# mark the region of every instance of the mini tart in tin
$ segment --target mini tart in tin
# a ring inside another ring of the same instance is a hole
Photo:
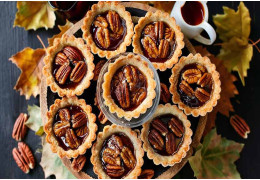
[[[55,38],[53,46],[47,48],[47,54],[44,60],[45,65],[43,68],[43,74],[45,75],[47,84],[53,92],[57,92],[60,97],[67,96],[81,95],[85,89],[90,86],[90,82],[94,75],[93,71],[95,67],[93,60],[93,56],[86,45],[84,44],[84,40],[80,38],[76,38],[73,36],[64,35],[60,38]]]
[[[216,70],[216,66],[209,61],[211,60],[207,57],[203,57],[199,54],[193,55],[191,54],[186,57],[182,57],[172,70],[172,74],[169,80],[171,84],[169,90],[172,95],[172,101],[179,106],[180,109],[184,110],[185,114],[189,115],[191,114],[196,117],[200,115],[204,117],[207,113],[212,111],[213,107],[217,105],[217,102],[220,97],[221,87],[221,83],[219,78],[219,74]]]
[[[128,120],[131,120],[134,116],[134,118],[138,118],[141,114],[145,113],[147,109],[151,107],[154,99],[156,95],[155,90],[156,84],[153,72],[149,67],[146,61],[142,60],[141,56],[130,53],[127,55],[122,55],[117,58],[114,62],[108,65],[108,71],[104,75],[104,81],[102,85],[103,91],[104,104],[108,107],[111,113],[116,113],[119,118],[123,117]]]
[[[143,142],[143,148],[147,153],[148,158],[153,160],[154,164],[158,165],[160,164],[165,167],[168,166],[172,166],[177,163],[181,162],[186,155],[190,148],[192,132],[190,128],[191,124],[187,119],[187,117],[182,111],[177,108],[177,106],[168,104],[164,105],[160,104],[151,119],[144,124],[141,133],[141,138]]]
[[[169,14],[161,11],[156,11],[155,13],[147,12],[146,16],[139,19],[138,23],[135,27],[135,33],[133,37],[133,52],[136,53],[141,54],[148,58],[153,64],[155,68],[161,70],[159,71],[164,71],[168,68],[172,68],[174,64],[178,63],[178,58],[182,53],[182,49],[184,46],[184,42],[183,40],[184,36],[181,31],[180,27],[175,24],[175,19],[169,16]]]
[[[51,148],[53,152],[58,154],[60,157],[75,158],[79,155],[85,154],[86,150],[92,146],[92,142],[96,139],[97,126],[95,122],[97,117],[91,112],[92,110],[91,106],[85,104],[85,100],[81,99],[79,100],[76,96],[69,98],[65,97],[61,100],[57,99],[53,105],[51,105],[50,109],[47,113],[47,117],[48,121],[44,126],[44,130],[46,134],[46,141],[51,144]]]
[[[83,37],[91,48],[91,50],[94,54],[98,54],[101,57],[105,57],[108,59],[118,54],[126,51],[126,47],[130,45],[132,40],[133,32],[133,24],[130,13],[125,10],[125,7],[118,2],[102,2],[102,1],[98,3],[93,5],[90,11],[88,11],[84,19],[82,29],[83,33]]]
[[[97,137],[97,140],[93,146],[92,149],[91,163],[94,165],[93,169],[100,179],[110,179],[108,178],[117,179],[135,179],[139,176],[141,172],[141,168],[143,164],[143,160],[144,152],[142,148],[142,142],[137,136],[136,132],[126,127],[120,126],[113,124],[114,125],[104,127],[103,132],[100,132]]]

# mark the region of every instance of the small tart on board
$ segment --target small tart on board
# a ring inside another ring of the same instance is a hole
[[[126,47],[130,45],[132,41],[133,31],[133,24],[130,13],[125,10],[125,7],[118,2],[104,2],[100,1],[92,6],[91,10],[88,11],[84,19],[82,29],[83,33],[83,37],[87,43],[90,47],[92,52],[99,55],[99,57],[105,57],[109,59],[114,56],[121,53],[126,52]]]
[[[220,77],[219,73],[216,70],[216,66],[212,63],[208,57],[203,57],[199,54],[194,55],[190,54],[186,57],[182,57],[178,63],[174,66],[172,70],[172,74],[169,80],[171,84],[169,90],[172,95],[172,99],[173,103],[178,104],[178,107],[184,111],[186,115],[193,115],[194,117],[201,116],[205,116],[207,113],[212,111],[217,104],[218,99],[220,99],[221,86]]]
[[[119,118],[123,117],[128,120],[130,120],[133,118],[138,118],[142,114],[146,112],[148,108],[150,108],[156,95],[155,91],[156,83],[154,79],[153,71],[149,68],[148,63],[141,58],[141,56],[130,53],[127,55],[122,55],[117,58],[114,62],[109,64],[108,70],[104,75],[104,81],[102,85],[103,93],[104,103],[109,109],[111,113],[116,113]]]
[[[174,18],[170,17],[168,13],[159,10],[154,13],[151,12],[147,12],[146,16],[139,19],[138,24],[135,26],[134,31],[135,33],[133,37],[133,52],[136,53],[141,54],[148,58],[153,64],[155,68],[161,70],[159,71],[164,71],[168,68],[172,68],[174,64],[178,63],[178,58],[182,53],[182,49],[184,46],[184,42],[183,40],[184,36],[179,26],[177,26]]]
[[[81,95],[85,89],[89,87],[94,74],[93,72],[95,67],[93,60],[94,58],[87,45],[84,44],[84,40],[81,38],[76,38],[72,35],[70,36],[64,35],[60,38],[56,38],[54,41],[53,46],[48,47],[46,51],[48,53],[44,59],[45,66],[43,68],[43,74],[45,75],[47,84],[50,88],[53,93],[57,92],[60,97],[66,96],[68,97],[76,95]]]
[[[75,96],[69,98],[65,97],[61,99],[57,99],[54,104],[50,106],[50,110],[46,114],[48,121],[44,126],[44,130],[46,134],[46,141],[51,144],[51,148],[53,152],[58,154],[59,157],[76,158],[77,156],[85,154],[86,150],[92,146],[92,142],[96,139],[97,126],[95,122],[97,117],[92,113],[92,109],[90,105],[87,105],[83,99],[79,99]]]
[[[144,152],[142,148],[142,141],[138,138],[137,133],[129,128],[113,124],[113,125],[104,127],[103,132],[100,132],[97,137],[97,140],[93,146],[92,149],[91,163],[94,165],[93,169],[100,179],[111,179],[109,178],[118,179],[136,179],[140,175],[142,166],[144,161],[143,160]]]
[[[160,104],[157,108],[151,119],[144,124],[141,133],[141,138],[143,142],[143,148],[147,153],[148,158],[153,160],[154,164],[157,165],[161,164],[163,167],[171,166],[182,161],[182,160],[186,155],[190,148],[192,132],[190,128],[191,124],[186,115],[174,105],[170,105],[169,103],[165,105]]]

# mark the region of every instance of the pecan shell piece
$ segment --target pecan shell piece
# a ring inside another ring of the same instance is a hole
[[[154,170],[150,169],[145,169],[144,171],[143,169],[141,173],[138,177],[138,179],[152,179],[154,175]]]
[[[135,167],[136,161],[135,157],[131,151],[128,147],[124,147],[122,150],[122,152],[120,154],[122,159],[124,163],[129,169],[133,169]]]
[[[108,27],[108,23],[106,19],[104,17],[100,16],[99,16],[95,19],[94,24],[96,27],[104,28],[107,28]]]
[[[182,137],[184,133],[184,129],[183,124],[180,122],[181,121],[175,118],[171,118],[170,122],[169,120],[168,122],[168,126],[174,134],[178,137]]]
[[[161,91],[160,100],[164,103],[168,103],[170,101],[171,95],[169,91],[167,86],[163,83],[160,83],[161,87]]]
[[[197,99],[201,102],[205,103],[206,102],[210,99],[210,94],[205,90],[201,88],[197,88],[195,92],[195,95]]]
[[[67,129],[65,136],[66,142],[68,143],[69,147],[73,149],[78,147],[80,144],[80,143],[75,134],[73,130],[71,129]]]
[[[63,53],[72,61],[82,61],[83,59],[81,52],[77,49],[71,46],[67,46],[63,49]]]
[[[28,129],[26,125],[25,126],[25,122],[29,119],[28,118],[27,114],[23,113],[20,113],[20,114],[16,120],[14,125],[13,128],[12,135],[13,139],[17,140],[15,141],[19,141],[23,140],[26,134]]]
[[[101,70],[103,66],[106,62],[105,60],[100,60],[96,65],[94,71],[94,75],[93,80],[96,81],[97,81]]]
[[[193,89],[191,88],[189,84],[185,81],[182,81],[179,85],[180,90],[186,94],[187,96],[192,97],[194,93]]]
[[[113,32],[118,32],[120,30],[121,24],[119,14],[115,11],[108,11],[107,17],[108,23],[109,21],[110,28],[112,31]]]
[[[87,123],[87,117],[85,113],[84,112],[80,112],[72,116],[72,127],[74,128],[78,128],[85,125],[86,127]]]
[[[230,122],[230,123],[235,130],[242,138],[247,139],[248,135],[250,132],[250,128],[244,119],[237,115],[233,115],[232,117],[231,115]]]
[[[59,110],[59,116],[62,122],[63,121],[70,121],[70,117],[71,118],[69,110],[66,108],[62,108],[64,109]]]
[[[115,94],[117,99],[119,103],[122,108],[126,108],[130,107],[131,102],[130,99],[130,94],[129,89],[127,83],[124,82],[124,83],[118,85],[115,90]]]
[[[168,40],[166,40],[162,39],[161,41],[160,39],[159,52],[159,57],[162,58],[166,58],[169,53],[170,46],[170,42],[169,44]]]
[[[158,131],[164,136],[168,133],[168,129],[166,125],[159,119],[154,119],[151,123],[152,127],[156,129]]]
[[[110,42],[109,31],[107,28],[98,28],[97,33],[96,32],[97,39],[100,45],[104,48],[108,48],[110,46]]]
[[[167,153],[170,155],[172,155],[176,150],[176,146],[175,137],[172,133],[168,133],[166,136],[166,144],[165,148]]]
[[[152,58],[157,58],[159,53],[155,42],[149,37],[147,36],[145,36],[143,40],[143,46],[146,51],[147,51],[148,55]]]
[[[201,77],[202,75],[200,70],[196,69],[190,69],[186,70],[183,74],[183,76],[182,76],[184,80],[188,82],[190,84],[197,83],[197,82]]]
[[[62,52],[58,52],[60,53],[57,53],[55,60],[55,64],[60,65],[62,65],[67,64],[67,66],[70,62],[66,55]]]
[[[59,84],[65,84],[66,81],[69,76],[71,71],[71,67],[68,65],[65,64],[61,66],[57,71],[55,75],[55,77]]]
[[[71,165],[73,170],[77,172],[80,172],[83,168],[86,162],[86,157],[83,155],[81,155],[76,158],[74,158]]]
[[[65,135],[67,130],[70,126],[70,125],[69,121],[64,121],[56,123],[55,124],[53,128],[54,132],[54,134],[59,137],[60,137]]]
[[[124,171],[125,171],[123,167],[118,165],[112,165],[108,164],[106,167],[106,171],[107,175],[108,175],[113,178],[117,178],[123,175]]]
[[[197,84],[201,86],[201,87],[210,86],[212,83],[212,78],[210,73],[204,73],[202,77],[198,80]]]
[[[162,150],[164,146],[164,141],[160,134],[154,129],[153,129],[149,132],[148,139],[149,141],[154,148],[158,150]]]
[[[73,82],[80,82],[83,78],[85,75],[87,71],[87,66],[85,62],[81,61],[80,62],[79,61],[73,69],[70,75],[70,80]]]

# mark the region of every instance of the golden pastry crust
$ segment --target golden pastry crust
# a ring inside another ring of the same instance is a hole
[[[60,99],[55,100],[54,104],[50,106],[50,110],[48,111],[46,116],[47,116],[48,121],[47,122],[44,126],[44,130],[46,134],[46,141],[51,144],[51,148],[53,152],[58,154],[59,156],[60,157],[75,158],[79,155],[81,155],[85,154],[86,150],[90,148],[92,146],[92,142],[96,139],[96,132],[98,127],[97,126],[95,122],[96,120],[96,116],[92,112],[92,108],[89,104],[88,106],[83,99],[79,99],[75,96],[70,98],[65,97],[60,100]],[[87,115],[88,119],[88,125],[89,133],[87,137],[82,143],[76,150],[71,150],[71,149],[66,151],[61,147],[59,146],[58,142],[55,137],[53,130],[53,121],[55,116],[59,109],[70,105],[75,105],[81,107]]]
[[[125,117],[125,119],[130,120],[134,117],[135,118],[139,118],[140,114],[144,114],[147,110],[147,109],[151,107],[153,103],[153,99],[154,99],[156,95],[155,91],[156,83],[154,79],[154,74],[152,70],[148,67],[148,63],[143,60],[142,60],[141,56],[137,55],[132,54],[134,53],[129,53],[129,54],[125,56],[123,55],[117,58],[114,63],[109,64],[108,68],[108,72],[105,73],[104,77],[104,81],[102,85],[103,91],[104,104],[109,107],[110,112],[112,113],[116,113],[119,118]],[[114,101],[111,95],[111,83],[113,76],[119,68],[127,64],[132,65],[138,68],[146,78],[147,84],[147,95],[145,99],[143,101],[137,108],[132,111],[126,111],[119,107]]]
[[[88,11],[83,21],[83,25],[81,28],[83,32],[83,37],[86,41],[89,46],[90,46],[92,53],[97,54],[101,57],[105,57],[109,59],[114,56],[121,53],[126,52],[126,47],[130,45],[132,41],[132,37],[134,33],[133,30],[133,23],[131,18],[131,14],[125,10],[125,7],[118,2],[105,2],[101,1],[92,6],[91,10]],[[126,21],[126,27],[127,31],[124,40],[117,49],[113,51],[103,50],[97,47],[92,37],[92,35],[90,31],[90,28],[96,16],[107,11],[112,10],[117,12],[120,16],[120,17]]]
[[[158,21],[162,21],[168,24],[175,32],[175,40],[177,45],[175,49],[174,53],[171,58],[164,62],[165,63],[152,62],[155,68],[161,70],[159,71],[164,71],[168,68],[172,68],[174,64],[178,63],[178,57],[181,56],[182,52],[182,48],[184,47],[184,42],[183,40],[184,36],[180,28],[176,23],[174,18],[169,16],[169,14],[165,12],[159,10],[154,13],[150,12],[147,12],[146,16],[139,19],[138,24],[135,26],[134,31],[135,33],[133,37],[133,42],[132,44],[134,49],[133,50],[134,53],[142,54],[143,56],[143,53],[140,41],[141,36],[144,28],[147,24]]]
[[[165,167],[168,166],[172,166],[177,163],[181,162],[182,160],[186,155],[190,148],[190,145],[192,141],[191,137],[193,133],[191,129],[190,128],[191,124],[186,115],[179,109],[174,105],[170,105],[169,103],[165,105],[160,104],[157,108],[151,119],[144,124],[141,133],[141,138],[143,142],[143,148],[146,153],[147,151],[147,154],[148,158],[153,160],[154,164],[158,165],[160,164]],[[178,152],[173,155],[169,156],[163,156],[155,152],[155,151],[148,141],[148,137],[150,126],[151,121],[156,117],[161,116],[159,115],[164,115],[167,114],[172,114],[177,117],[178,117],[180,121],[182,121],[185,130],[182,144],[179,149]]]
[[[173,103],[177,104],[180,109],[184,110],[185,114],[188,115],[192,114],[194,117],[201,116],[205,116],[207,113],[212,111],[213,109],[217,104],[218,99],[220,99],[221,86],[221,82],[219,78],[220,76],[218,72],[216,70],[216,66],[212,63],[208,57],[203,57],[198,53],[194,55],[190,54],[186,57],[183,56],[178,63],[174,66],[172,70],[172,74],[169,80],[171,85],[170,86],[169,90],[172,95],[172,99]],[[182,70],[184,66],[188,64],[192,64],[193,63],[197,63],[203,65],[211,75],[213,80],[213,88],[212,90],[210,99],[202,106],[197,108],[192,108],[186,105],[181,101],[179,93],[177,92],[178,80],[180,71]]]
[[[131,140],[135,150],[136,163],[135,167],[128,175],[123,178],[126,179],[135,179],[139,176],[141,172],[141,168],[144,162],[143,160],[144,152],[142,148],[142,143],[140,139],[138,137],[135,131],[134,131],[129,128],[113,124],[113,125],[104,127],[103,132],[99,132],[97,136],[97,140],[93,146],[92,149],[91,163],[92,163],[94,167],[93,168],[94,172],[98,175],[98,178],[103,179],[110,179],[110,177],[103,170],[102,165],[102,161],[100,158],[100,152],[102,148],[103,144],[103,143],[107,138],[113,134],[118,133],[123,133]]]
[[[92,54],[89,50],[88,46],[84,44],[84,40],[81,38],[76,38],[72,35],[73,36],[69,36],[65,34],[60,38],[56,38],[54,41],[53,46],[47,48],[46,53],[47,51],[47,54],[44,59],[45,66],[43,68],[43,74],[45,75],[47,84],[50,88],[53,93],[57,92],[60,97],[66,96],[68,97],[76,95],[81,95],[84,91],[85,89],[89,87],[91,82],[89,82],[93,79],[94,75],[93,70],[94,72],[95,65],[93,62],[94,58]],[[79,49],[82,53],[85,59],[85,62],[87,66],[87,72],[83,79],[81,81],[76,87],[75,89],[64,88],[60,88],[58,84],[56,83],[52,73],[52,68],[54,59],[57,53],[62,50],[65,46],[73,46]]]

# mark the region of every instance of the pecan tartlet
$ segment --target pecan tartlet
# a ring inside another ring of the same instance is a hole
[[[156,11],[156,13],[148,12],[145,17],[140,18],[137,25],[135,27],[135,33],[133,37],[133,48],[134,46],[133,52],[144,55],[146,57],[152,62],[155,68],[161,70],[159,71],[164,71],[168,68],[172,68],[174,64],[178,63],[178,58],[182,53],[182,49],[184,46],[183,35],[181,31],[179,26],[176,26],[175,19],[169,16],[169,14],[161,11]]]
[[[217,105],[217,101],[220,97],[221,87],[220,88],[221,83],[219,78],[219,74],[216,70],[216,66],[209,61],[211,60],[207,57],[203,57],[199,54],[194,55],[190,54],[190,55],[186,57],[182,57],[172,70],[172,75],[169,80],[171,84],[169,90],[172,95],[172,101],[176,104],[178,104],[179,108],[184,110],[185,114],[189,115],[191,114],[196,117],[200,115],[205,116],[207,112],[212,112],[213,107]]]
[[[114,125],[104,127],[103,132],[99,132],[96,143],[93,145],[92,150],[91,162],[94,166],[93,168],[94,172],[98,175],[98,178],[105,179],[111,178],[116,179],[124,178],[127,179],[134,179],[138,177],[141,173],[141,168],[143,164],[143,160],[144,152],[141,146],[142,145],[141,141],[137,136],[136,132],[129,128],[120,126],[113,124]]]
[[[101,57],[105,57],[108,59],[118,54],[126,51],[126,47],[130,45],[132,40],[133,32],[133,24],[130,13],[125,10],[125,7],[118,2],[102,2],[102,1],[98,3],[93,5],[90,11],[88,11],[84,20],[82,28],[83,33],[83,37],[91,48],[91,50],[94,54],[98,54]]]
[[[94,75],[93,71],[95,67],[93,60],[93,56],[86,45],[84,44],[84,40],[80,38],[76,38],[72,36],[63,35],[62,38],[55,38],[53,46],[47,48],[47,54],[44,60],[45,65],[43,69],[43,73],[46,77],[47,86],[51,86],[50,87],[53,92],[57,92],[59,96],[68,96],[81,95],[85,89],[89,87],[92,79]]]
[[[156,95],[155,91],[156,83],[154,79],[154,73],[149,67],[146,61],[142,60],[141,56],[130,53],[127,55],[122,55],[117,58],[114,62],[109,64],[108,69],[104,76],[104,81],[102,85],[103,91],[104,104],[109,107],[110,113],[117,113],[117,116],[121,118],[123,117],[128,120],[131,120],[134,116],[134,118],[138,118],[141,114],[145,113],[147,109],[151,107],[154,99]]]
[[[187,119],[187,117],[182,111],[177,108],[177,106],[168,104],[164,105],[160,104],[151,119],[144,124],[141,133],[141,138],[144,143],[143,148],[147,153],[148,158],[153,160],[154,164],[158,165],[160,164],[165,167],[168,166],[172,166],[176,163],[179,163],[185,157],[187,153],[190,148],[192,132],[190,128],[191,124]]]
[[[65,97],[61,100],[59,99],[55,100],[55,102],[47,113],[48,122],[44,125],[44,130],[47,135],[46,137],[46,141],[51,144],[51,148],[53,152],[58,154],[60,157],[75,158],[79,155],[84,154],[88,148],[92,147],[92,143],[96,138],[97,126],[95,122],[97,117],[91,112],[92,110],[91,106],[85,104],[85,100],[81,99],[79,100],[76,96],[69,98]]]

